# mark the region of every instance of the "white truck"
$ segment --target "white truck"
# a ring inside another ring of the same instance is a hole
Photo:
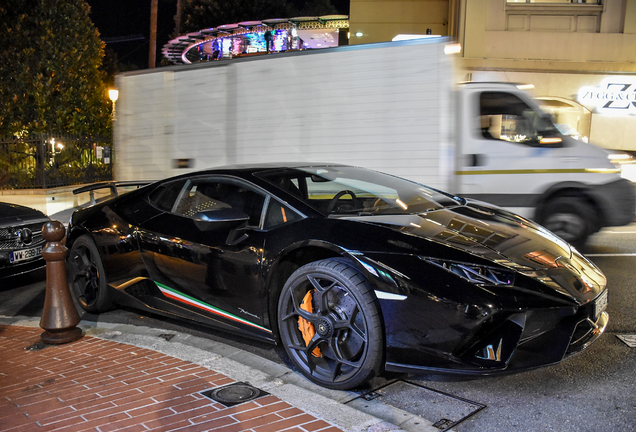
[[[262,162],[329,162],[357,165],[401,176],[439,189],[497,204],[541,223],[575,245],[581,245],[589,235],[606,226],[624,225],[633,221],[636,205],[634,184],[620,177],[620,170],[608,158],[608,151],[560,134],[538,103],[516,85],[500,83],[456,83],[453,53],[448,55],[449,40],[437,38],[262,55],[123,73],[115,77],[119,95],[114,126],[115,170],[117,181],[158,179],[184,172],[215,166]]]

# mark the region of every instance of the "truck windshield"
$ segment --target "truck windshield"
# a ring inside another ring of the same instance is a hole
[[[560,143],[560,133],[548,116],[537,112],[514,94],[503,92],[482,92],[480,96],[480,114],[479,119],[481,130],[481,135],[486,139],[501,140],[539,146],[540,145]],[[551,140],[547,138],[558,138]]]
[[[452,205],[464,204],[462,199],[404,179],[362,168],[343,166],[322,166],[268,171],[257,176],[279,188],[297,197],[317,211],[325,215],[340,214],[410,214],[426,212]]]

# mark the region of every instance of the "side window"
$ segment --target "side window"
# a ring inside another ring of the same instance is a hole
[[[514,94],[503,92],[483,92],[480,96],[479,128],[481,136],[487,139],[500,140],[519,143],[538,144],[542,138],[559,135],[557,129],[547,117],[543,117]]]
[[[248,225],[255,227],[259,226],[265,200],[265,196],[251,189],[240,183],[227,179],[210,179],[202,178],[189,181],[182,193],[174,209],[175,214],[194,218],[196,214],[203,211],[230,208],[239,210],[245,213],[250,217]]]
[[[186,181],[185,179],[161,184],[148,195],[148,200],[154,207],[167,212],[171,211],[177,198],[183,187]]]
[[[266,214],[263,228],[266,230],[271,229],[284,224],[293,222],[302,219],[302,216],[274,199],[270,199]]]

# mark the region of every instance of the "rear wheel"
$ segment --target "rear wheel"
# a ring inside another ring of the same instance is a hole
[[[566,241],[579,248],[584,244],[587,239],[596,229],[596,222],[597,216],[595,211],[591,205],[580,199],[572,197],[563,197],[561,198],[553,199],[546,204],[542,225]]]
[[[327,259],[305,265],[291,275],[281,293],[278,305],[278,323],[280,336],[286,351],[297,368],[310,380],[325,387],[342,390],[357,387],[372,378],[380,370],[384,345],[381,320],[377,301],[369,284],[360,272],[346,259]]]
[[[92,313],[97,313],[104,312],[112,308],[112,304],[109,298],[104,269],[102,261],[96,246],[92,239],[87,236],[81,236],[72,245],[68,260],[69,275],[69,281],[73,295],[85,311]]]

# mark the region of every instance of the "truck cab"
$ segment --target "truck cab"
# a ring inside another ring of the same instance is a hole
[[[463,196],[493,203],[536,221],[579,248],[590,235],[607,226],[624,225],[633,221],[636,207],[636,193],[633,183],[620,177],[620,168],[609,162],[608,151],[568,136],[562,135],[552,122],[550,115],[543,112],[537,102],[515,84],[501,83],[462,83],[458,89],[458,139],[456,155],[456,191]]]

